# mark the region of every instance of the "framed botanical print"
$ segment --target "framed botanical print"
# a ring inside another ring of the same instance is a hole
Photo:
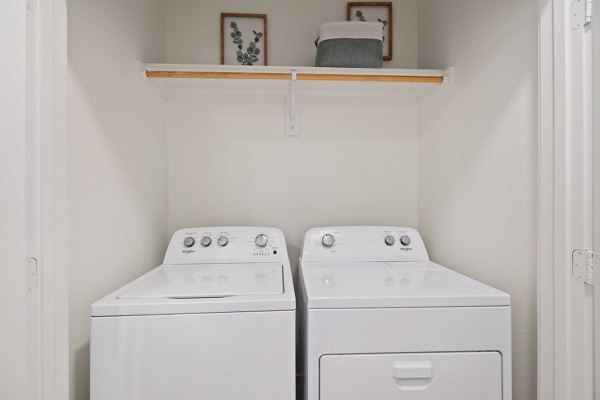
[[[392,2],[349,2],[347,5],[347,21],[354,21],[381,22],[383,25],[383,30],[382,34],[383,38],[383,60],[387,61],[392,59],[393,41],[392,27],[393,25]]]
[[[221,64],[226,65],[267,65],[267,18],[266,14],[222,13],[221,13]]]

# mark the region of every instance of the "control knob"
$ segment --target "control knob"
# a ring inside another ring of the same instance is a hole
[[[192,237],[186,237],[183,242],[184,246],[188,248],[193,246],[195,243],[195,239]]]
[[[406,235],[404,235],[400,237],[400,243],[405,246],[406,246],[410,245],[411,241],[410,237]]]
[[[203,238],[202,236],[201,242],[200,242],[203,247],[208,247],[212,243],[212,239],[209,237],[208,236],[204,236]]]
[[[324,234],[321,241],[324,247],[332,247],[335,241],[335,240],[334,236],[330,234]]]
[[[395,238],[393,236],[389,235],[387,235],[384,240],[386,245],[390,246],[394,244],[395,242]]]
[[[268,239],[267,235],[263,234],[260,234],[256,236],[255,240],[255,244],[260,247],[265,247],[268,243]]]
[[[217,242],[219,246],[223,247],[227,245],[228,243],[228,238],[225,236],[220,236]]]

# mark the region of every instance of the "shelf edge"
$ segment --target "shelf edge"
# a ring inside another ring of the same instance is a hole
[[[401,83],[436,83],[441,84],[444,80],[444,75],[431,75],[427,76],[409,75],[401,75],[373,74],[369,75],[353,74],[317,73],[306,73],[300,72],[296,75],[298,80],[317,81],[331,81],[378,82]],[[145,74],[147,78],[164,78],[187,79],[249,79],[290,80],[292,74],[287,72],[224,72],[202,71],[151,70],[146,69]]]

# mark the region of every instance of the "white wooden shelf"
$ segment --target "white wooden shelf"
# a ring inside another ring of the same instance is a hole
[[[238,96],[243,95],[255,96],[266,95],[284,96],[286,104],[286,135],[295,136],[300,134],[299,119],[296,114],[296,96],[323,96],[400,97],[415,98],[424,92],[447,83],[453,68],[445,70],[332,68],[277,66],[240,66],[143,63],[139,61],[136,64],[140,78],[167,101],[187,101],[189,95],[225,94]]]
[[[187,64],[160,64],[138,62],[138,69],[145,80],[162,94],[168,96],[180,94],[235,92],[239,94],[261,93],[285,90],[289,90],[289,85],[294,75],[298,82],[298,94],[331,95],[348,95],[369,96],[388,95],[402,97],[414,97],[426,90],[440,86],[448,81],[449,70],[397,69],[332,68],[310,67],[211,65]]]
[[[442,83],[444,79],[444,70],[377,69],[349,68],[292,67],[264,66],[196,65],[167,64],[146,64],[146,78],[178,79],[252,79],[275,80],[291,80],[292,72],[296,70],[297,80],[320,81],[372,82],[403,83]]]

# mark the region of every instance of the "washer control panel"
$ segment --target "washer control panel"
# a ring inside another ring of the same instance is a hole
[[[305,236],[302,255],[303,261],[369,261],[412,262],[429,261],[428,255],[420,235],[415,229],[403,227],[371,226],[348,226],[344,227],[324,227],[310,229]]]
[[[188,264],[234,262],[289,262],[284,235],[279,229],[264,227],[205,227],[203,228],[195,228],[181,229],[174,233],[167,250],[164,262],[166,264]]]

